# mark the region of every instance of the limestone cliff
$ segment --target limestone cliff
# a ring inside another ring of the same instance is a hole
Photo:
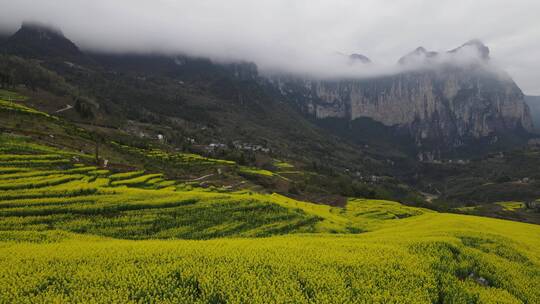
[[[423,48],[419,48],[399,60],[400,72],[390,76],[367,79],[318,80],[283,78],[276,82],[283,93],[292,97],[304,112],[319,118],[336,117],[352,120],[362,117],[367,117],[391,127],[407,130],[419,148],[426,147],[433,154],[435,150],[449,150],[458,147],[470,140],[488,138],[495,141],[500,133],[532,131],[532,122],[528,107],[524,101],[524,94],[512,79],[505,73],[494,68],[489,61],[489,49],[475,39],[456,49],[443,54],[427,51]],[[438,157],[429,154],[430,159]],[[418,158],[425,158],[420,153]]]

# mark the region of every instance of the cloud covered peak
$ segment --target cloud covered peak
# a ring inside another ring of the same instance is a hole
[[[82,50],[121,53],[140,53],[181,54],[211,58],[217,61],[248,61],[256,63],[262,71],[282,70],[297,73],[307,73],[321,76],[336,75],[368,76],[395,71],[396,61],[419,44],[425,44],[425,50],[443,52],[472,37],[479,37],[493,48],[490,61],[509,71],[530,94],[540,94],[540,62],[537,55],[540,44],[540,21],[536,13],[540,10],[540,0],[516,0],[510,7],[506,0],[461,0],[436,3],[428,0],[367,0],[362,2],[350,0],[260,0],[256,1],[244,0],[157,0],[153,1],[133,0],[63,0],[47,1],[25,0],[0,0],[0,36],[15,32],[23,20],[35,20],[45,24],[52,23],[61,27],[65,35],[74,41]],[[340,59],[334,56],[335,52],[369,54],[372,64],[351,64],[347,55]],[[465,53],[475,53],[474,48],[467,47]],[[488,54],[480,48],[480,54]]]
[[[480,39],[473,39],[456,48],[450,50],[441,52],[429,51],[423,47],[419,47],[399,59],[398,63],[402,68],[410,70],[429,68],[436,68],[440,66],[458,66],[467,67],[473,65],[479,65],[488,66],[490,63],[490,50]]]
[[[44,38],[54,36],[59,36],[64,37],[62,30],[58,27],[51,24],[42,23],[37,21],[24,21],[21,26],[19,30],[20,31],[30,32],[34,32],[42,35],[43,37]]]
[[[467,42],[461,46],[453,50],[449,51],[449,53],[457,54],[466,52],[471,53],[478,55],[479,58],[485,60],[489,60],[490,58],[490,50],[481,40],[477,39],[474,39]]]
[[[430,59],[438,55],[438,53],[436,52],[428,51],[423,47],[419,47],[415,49],[415,50],[400,58],[398,61],[399,64],[420,64],[428,62]]]
[[[489,49],[479,40],[471,40],[454,49],[444,52],[430,51],[423,47],[419,47],[399,59],[398,64],[375,63],[365,55],[357,53],[347,55],[337,52],[333,54],[326,54],[314,52],[310,52],[294,61],[290,61],[288,57],[282,58],[269,65],[263,65],[262,74],[287,74],[305,77],[322,79],[351,78],[364,79],[391,75],[415,70],[434,69],[445,66],[461,66],[465,67],[480,63],[487,66],[489,57]],[[62,57],[77,60],[84,57],[76,45],[63,35],[61,30],[57,27],[37,22],[24,22],[19,30],[8,39],[5,47],[15,53],[35,57]],[[247,58],[235,59],[226,59],[208,56],[204,52],[188,54],[192,56],[207,57],[218,62],[235,62],[254,61]],[[160,53],[172,57],[185,54],[180,51],[174,52],[173,51]],[[135,52],[145,54],[159,54],[160,52],[150,51]],[[134,53],[129,50],[122,53]],[[101,50],[106,53],[111,51]]]
[[[352,64],[360,63],[365,64],[372,63],[371,59],[364,55],[356,53],[349,55],[349,57],[351,61]]]
[[[14,54],[25,57],[40,58],[40,59],[58,57],[71,60],[78,60],[83,58],[84,56],[77,46],[71,41],[63,35],[62,31],[58,28],[53,26],[37,22],[24,22],[18,31],[8,38],[2,46],[2,48],[5,52]]]

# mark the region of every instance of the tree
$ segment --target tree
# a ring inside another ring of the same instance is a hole
[[[75,106],[74,107],[76,111],[77,111],[82,118],[93,118],[94,116],[94,114],[89,104],[83,101],[79,98],[77,98],[75,102]]]
[[[10,76],[8,74],[2,73],[0,71],[0,87],[3,88],[9,88],[10,78],[9,80]]]

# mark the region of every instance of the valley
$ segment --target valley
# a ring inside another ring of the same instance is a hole
[[[345,205],[335,207],[298,200],[268,191],[277,180],[288,180],[306,174],[285,161],[276,161],[272,171],[240,166],[233,161],[208,158],[196,154],[170,153],[155,148],[151,150],[102,141],[98,157],[92,153],[94,135],[56,117],[11,101],[3,100],[0,104],[4,133],[0,138],[0,251],[3,283],[0,289],[0,300],[4,302],[43,301],[108,303],[115,302],[263,303],[292,301],[299,303],[361,302],[366,298],[379,302],[420,303],[445,302],[534,302],[540,299],[538,284],[540,226],[474,216],[443,213],[384,200],[348,198]],[[507,212],[517,214],[525,205],[502,205]],[[24,100],[23,95],[2,91],[4,99]],[[188,180],[169,179],[165,176],[201,176]],[[28,131],[32,124],[47,132]],[[18,123],[19,129],[11,128],[9,121]],[[106,166],[101,157],[111,160]]]
[[[294,200],[280,195],[200,187],[164,179],[162,175],[139,171],[116,173],[90,165],[94,156],[32,143],[24,136],[2,135],[0,160],[0,252],[4,283],[0,288],[0,299],[5,302],[36,301],[88,302],[141,301],[206,303],[210,302],[259,303],[293,301],[298,303],[347,301],[356,302],[364,297],[383,302],[428,303],[435,301],[504,301],[509,303],[540,300],[536,284],[540,279],[535,269],[540,263],[538,252],[540,228],[534,225],[470,216],[445,214],[388,201],[357,199],[349,199],[345,207],[333,207]],[[178,239],[206,240],[198,242]]]

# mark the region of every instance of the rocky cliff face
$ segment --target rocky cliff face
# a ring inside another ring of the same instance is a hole
[[[533,121],[534,129],[535,133],[540,133],[540,96],[525,96],[525,100],[530,109],[531,116]]]
[[[273,79],[283,94],[293,98],[304,112],[320,119],[334,117],[352,120],[362,117],[370,118],[387,126],[405,130],[411,135],[420,151],[418,155],[420,159],[434,159],[443,151],[451,150],[478,139],[498,140],[498,135],[513,132],[532,131],[532,120],[522,92],[508,75],[492,67],[489,62],[489,49],[478,41],[471,41],[461,47],[443,54],[427,51],[422,47],[398,60],[402,71],[394,75],[363,80],[351,79],[335,81],[285,78]]]

